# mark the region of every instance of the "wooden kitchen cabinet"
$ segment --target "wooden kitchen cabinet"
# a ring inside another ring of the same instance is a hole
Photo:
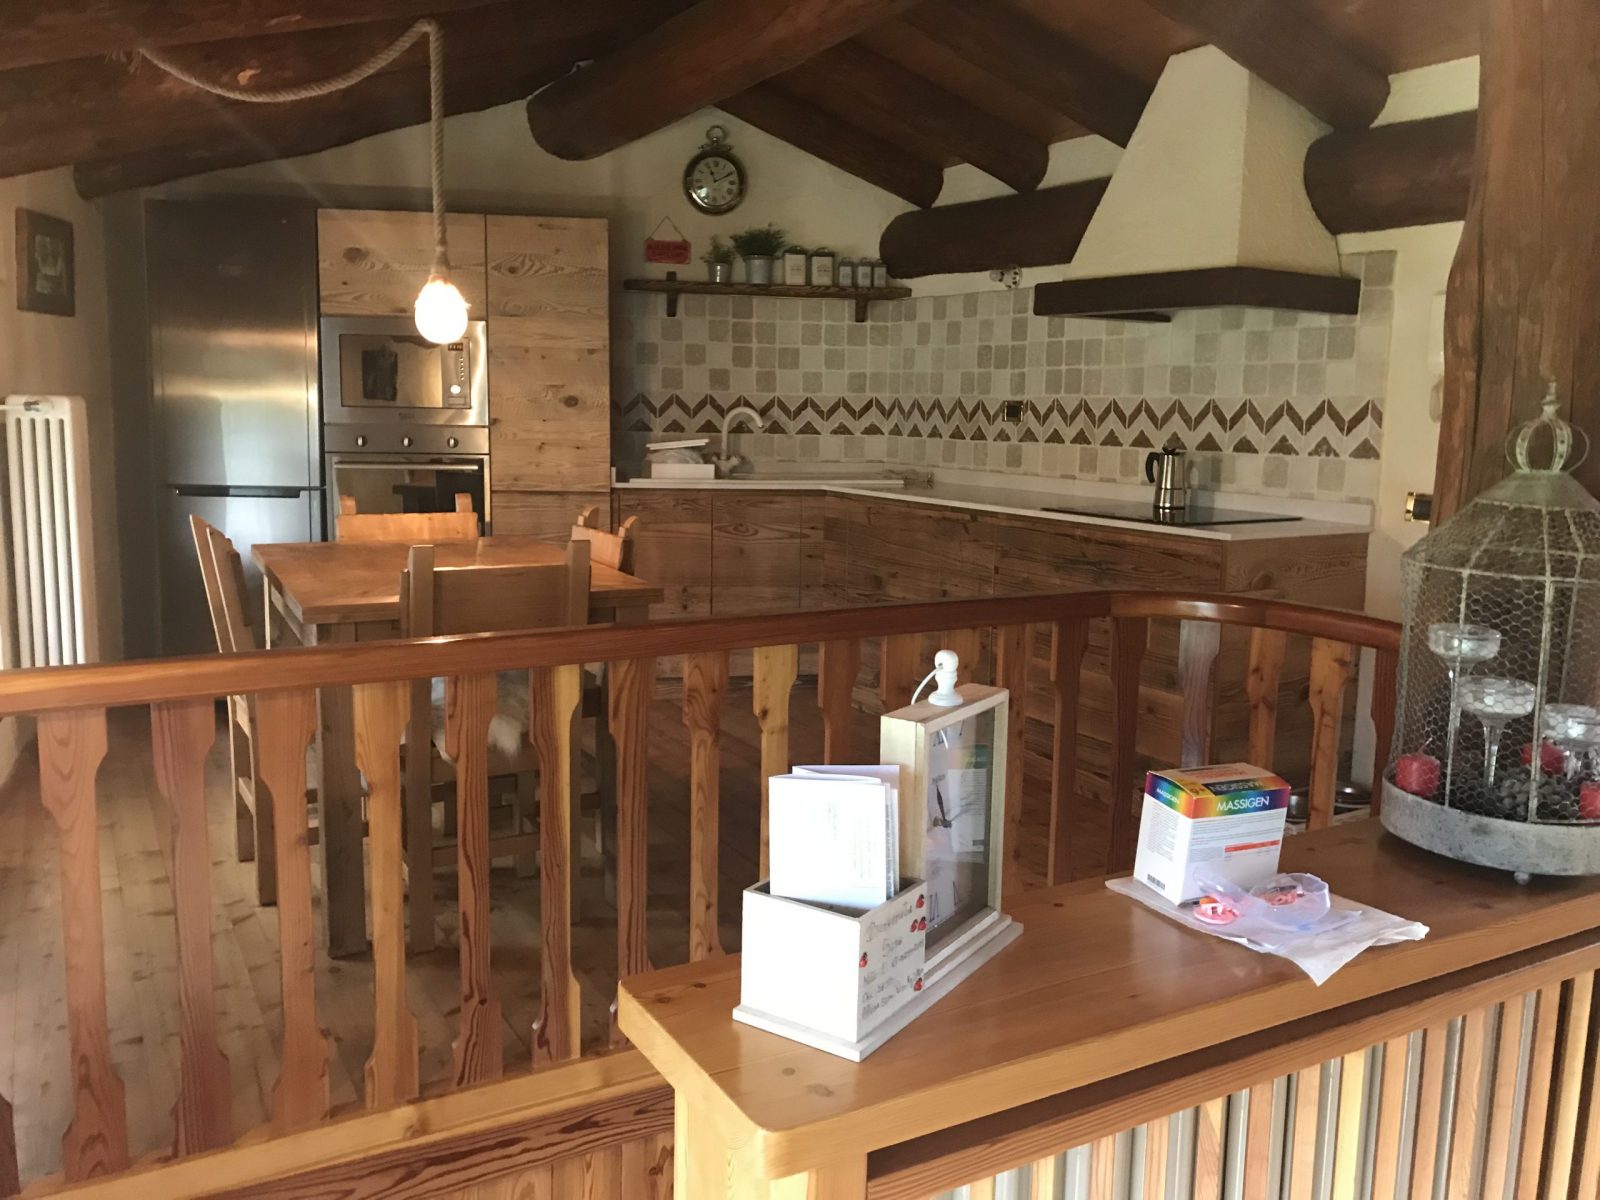
[[[803,497],[800,493],[724,492],[712,496],[712,614],[719,616],[797,611],[802,604],[802,578],[807,538],[803,510]]]
[[[712,615],[712,549],[713,497],[705,491],[669,490],[638,490],[613,491],[613,521],[618,524],[632,515],[638,518],[635,564],[638,576],[664,590],[664,598],[650,607],[650,620]]]
[[[418,293],[430,275],[434,256],[433,216],[427,212],[324,209],[318,211],[318,264],[321,315],[357,316],[412,315]],[[485,313],[487,301],[485,266],[485,218],[482,214],[449,213],[446,219],[452,279],[477,317]]]

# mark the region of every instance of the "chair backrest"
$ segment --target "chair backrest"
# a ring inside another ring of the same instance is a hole
[[[571,540],[588,542],[591,549],[591,561],[629,574],[633,573],[636,528],[638,520],[636,515],[626,518],[614,534],[601,526],[598,506],[590,506],[581,512],[571,530]]]
[[[421,544],[445,541],[470,541],[479,538],[479,523],[469,493],[457,493],[454,511],[438,513],[357,513],[354,497],[340,496],[340,510],[336,520],[336,541]]]
[[[581,540],[568,543],[565,561],[543,565],[435,567],[433,545],[412,546],[401,582],[403,636],[411,637],[488,632],[501,632],[587,624],[589,608],[590,576],[589,545]]]
[[[242,652],[256,648],[250,621],[242,561],[231,540],[213,525],[196,515],[191,515],[190,521],[215,639],[220,653]]]

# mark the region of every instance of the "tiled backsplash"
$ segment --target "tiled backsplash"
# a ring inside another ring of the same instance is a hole
[[[738,448],[759,461],[860,461],[936,465],[1125,481],[1142,477],[1144,450],[1174,442],[1190,450],[1203,484],[1241,491],[1326,498],[1372,498],[1376,492],[1392,311],[1393,253],[1347,257],[1346,271],[1363,273],[1361,312],[1355,317],[1237,308],[1188,311],[1163,324],[1033,316],[1031,289],[875,303],[866,323],[856,324],[850,301],[684,296],[678,318],[667,318],[659,295],[624,293],[615,343],[616,448],[619,467],[636,471],[645,441],[665,433],[715,433],[726,410],[747,403],[764,416],[763,433],[739,436]]]

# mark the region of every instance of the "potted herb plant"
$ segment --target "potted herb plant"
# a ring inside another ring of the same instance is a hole
[[[734,235],[732,239],[733,248],[744,261],[747,283],[755,285],[772,285],[774,260],[782,253],[786,243],[786,236],[783,231],[770,224],[764,227],[753,228]]]
[[[702,261],[707,265],[709,282],[717,284],[730,284],[733,280],[733,266],[736,255],[734,248],[725,242],[717,235],[712,238],[708,249],[702,256]]]

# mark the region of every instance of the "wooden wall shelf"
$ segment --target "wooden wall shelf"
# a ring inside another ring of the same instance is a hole
[[[663,293],[667,298],[667,316],[677,317],[679,297],[684,294],[760,296],[815,299],[847,299],[855,302],[855,322],[865,322],[870,302],[908,298],[913,293],[906,287],[863,288],[831,286],[787,285],[718,284],[669,278],[665,279],[628,279],[623,281],[624,290]]]

